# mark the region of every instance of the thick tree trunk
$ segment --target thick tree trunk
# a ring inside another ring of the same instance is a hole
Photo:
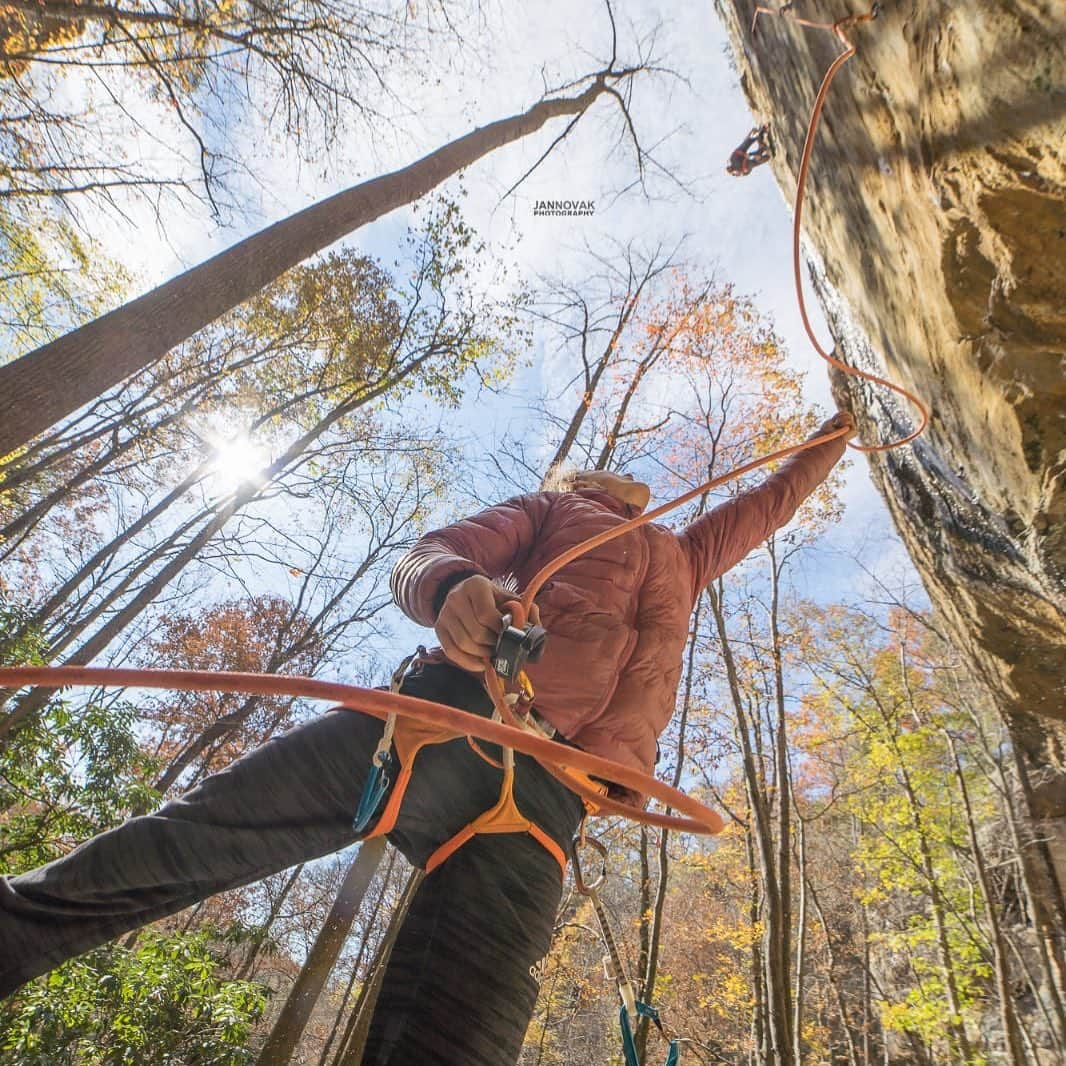
[[[331,1030],[320,1055],[318,1066],[326,1066],[333,1044],[337,1037],[354,988],[359,977],[384,900],[392,882],[398,851],[394,848],[389,851],[389,859],[385,870],[380,880],[380,887],[372,908],[363,923],[363,930],[358,950],[353,961],[348,981]]]
[[[137,299],[0,368],[0,457],[5,456],[123,379],[145,367],[299,263],[348,234],[399,207],[419,199],[447,179],[492,151],[537,131],[548,121],[559,116],[580,116],[602,94],[633,71],[597,73],[589,87],[578,96],[541,100],[527,111],[474,130],[404,168],[346,190],[269,227]]]
[[[382,835],[371,839],[362,844],[342,883],[330,912],[307,957],[266,1042],[257,1059],[257,1066],[286,1066],[290,1060],[354,922],[361,903],[384,854],[387,842]]]
[[[762,956],[766,1016],[767,1062],[773,1066],[791,1066],[793,1050],[791,1034],[791,1000],[788,987],[791,968],[789,959],[782,956],[782,945],[788,943],[782,932],[785,917],[771,815],[764,777],[759,770],[758,724],[752,721],[745,706],[722,605],[720,585],[711,584],[706,590],[714,617],[737,725],[737,735],[741,748],[745,782],[762,884],[763,951]]]

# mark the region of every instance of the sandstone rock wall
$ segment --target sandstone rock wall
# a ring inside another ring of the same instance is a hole
[[[897,379],[932,404],[931,428],[914,446],[871,458],[874,475],[947,630],[988,682],[1027,748],[1062,763],[1066,719],[1066,2],[1025,0],[888,0],[878,18],[850,32],[858,49],[830,90],[814,152],[803,221],[814,281],[844,361]],[[788,16],[762,16],[752,36],[753,0],[716,0],[730,32],[745,91],[755,114],[775,128],[775,176],[791,202],[811,103],[824,70],[841,49],[831,33],[801,28]],[[869,442],[899,433],[912,417],[905,404],[851,377],[835,385],[847,391]],[[863,0],[796,0],[795,15],[827,22],[864,9]]]

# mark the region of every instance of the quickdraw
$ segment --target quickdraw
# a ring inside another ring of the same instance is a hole
[[[389,788],[391,782],[390,774],[394,769],[395,761],[391,750],[398,716],[394,712],[386,718],[384,730],[371,759],[371,766],[352,825],[354,832],[361,834],[369,825]],[[418,650],[404,659],[391,675],[389,691],[394,694],[398,694],[408,667],[417,656],[427,654],[424,646],[419,645]]]
[[[618,949],[607,913],[598,891],[607,879],[607,850],[601,842],[583,835],[572,841],[571,851],[575,887],[579,893],[590,899],[600,927],[601,935],[608,953],[604,961],[608,974],[615,982],[620,999],[619,1024],[626,1066],[641,1066],[633,1030],[633,1021],[640,1016],[646,1017],[655,1024],[661,1036],[669,1042],[665,1066],[677,1066],[680,1060],[680,1039],[668,1037],[656,1008],[637,999],[634,987],[628,977]],[[599,854],[601,862],[600,873],[592,884],[585,882],[579,855],[581,847],[590,847]]]

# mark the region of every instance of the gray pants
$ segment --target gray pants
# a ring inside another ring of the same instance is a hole
[[[132,819],[34,872],[0,880],[0,998],[64,961],[142,925],[185,908],[206,897],[348,846],[357,839],[350,826],[382,727],[376,718],[337,709],[276,737],[153,814]],[[562,886],[558,862],[527,834],[476,836],[423,881],[387,968],[364,1059],[365,1064],[427,1063],[508,1066],[516,1061],[538,991],[529,969],[547,953]],[[397,824],[388,839],[415,865],[422,866],[434,849],[496,802],[501,774],[471,750],[464,739],[427,748],[419,753]],[[515,794],[520,810],[565,848],[580,821],[581,802],[530,759],[518,756]],[[492,707],[476,679],[445,664],[407,676],[403,692],[488,715]]]

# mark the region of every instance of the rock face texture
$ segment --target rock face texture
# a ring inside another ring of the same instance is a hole
[[[814,282],[844,362],[900,381],[934,409],[930,429],[911,446],[871,457],[873,474],[947,630],[989,685],[1029,753],[1062,765],[1066,722],[1066,2],[1029,0],[888,0],[878,18],[847,31],[858,50],[832,84],[816,140],[804,214],[805,245]],[[753,0],[716,0],[729,29],[744,89],[756,117],[772,124],[777,150],[771,166],[791,203],[809,113],[821,76],[842,47],[831,32],[801,27],[792,16],[826,22],[866,10],[865,0],[797,0],[791,13],[760,16],[753,35]],[[900,437],[913,419],[906,402],[849,376],[835,383],[856,411],[867,443]]]

